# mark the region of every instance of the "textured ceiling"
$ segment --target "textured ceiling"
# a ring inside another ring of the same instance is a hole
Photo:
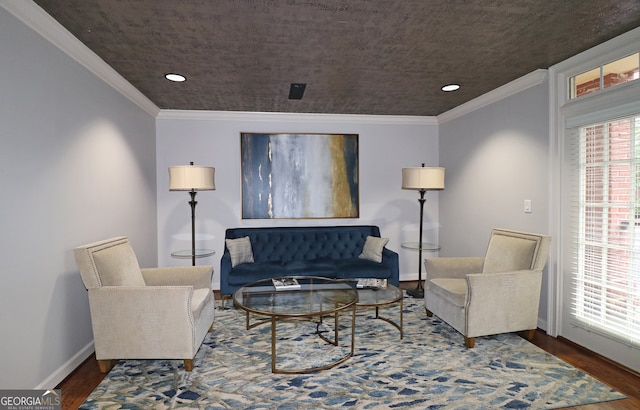
[[[39,5],[158,106],[163,109],[434,116],[444,112],[539,68],[545,68],[640,25],[640,0],[238,0],[35,0]],[[289,87],[292,82],[307,83],[303,100],[288,100]],[[172,83],[162,77],[169,72],[181,73],[189,79],[183,83]],[[441,86],[453,82],[461,84],[461,90],[450,93],[441,92]]]

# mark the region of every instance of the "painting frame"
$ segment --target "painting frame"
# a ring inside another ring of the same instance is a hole
[[[310,219],[359,218],[359,134],[347,133],[284,133],[240,132],[241,167],[241,197],[242,219]]]

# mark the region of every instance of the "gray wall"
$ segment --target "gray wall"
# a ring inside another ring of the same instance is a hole
[[[53,387],[92,351],[92,336],[87,296],[73,258],[72,248],[83,243],[117,235],[129,235],[142,266],[153,266],[157,260],[155,145],[155,126],[154,119],[0,7],[0,188],[0,221],[3,239],[0,249],[0,330],[0,388],[18,388]]]
[[[446,189],[440,193],[440,256],[484,256],[491,229],[495,227],[549,234],[550,213],[548,182],[551,175],[549,157],[548,78],[542,83],[449,121],[440,125],[440,164],[446,168]],[[540,307],[541,326],[546,320],[546,273]],[[524,199],[532,200],[532,213],[524,213]]]
[[[216,191],[198,192],[196,214],[197,247],[216,250],[215,256],[198,260],[198,264],[210,264],[214,266],[214,288],[219,288],[219,266],[224,246],[225,228],[252,226],[286,226],[372,224],[380,227],[381,235],[390,239],[387,246],[400,254],[400,280],[417,279],[418,259],[416,252],[402,249],[401,242],[418,241],[419,209],[417,191],[401,190],[401,168],[419,166],[423,162],[430,166],[438,165],[438,127],[434,118],[380,117],[371,116],[236,113],[218,113],[162,112],[157,122],[158,226],[159,263],[163,266],[191,264],[190,260],[171,259],[171,251],[191,248],[191,234],[189,198],[187,192],[169,192],[168,187],[168,166],[185,165],[192,161],[198,164],[216,167]],[[360,217],[356,219],[276,220],[241,220],[240,132],[358,133],[359,140]],[[430,193],[425,209],[424,235],[428,241],[438,242],[438,210],[437,193]]]

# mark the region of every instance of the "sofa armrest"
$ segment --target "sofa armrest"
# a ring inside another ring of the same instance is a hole
[[[438,258],[425,258],[424,263],[427,281],[434,278],[453,278],[464,279],[466,274],[474,273],[478,273],[482,271],[484,261],[484,257],[440,257]]]
[[[220,261],[220,289],[221,295],[230,295],[232,292],[231,287],[229,284],[229,275],[232,269],[232,266],[230,254],[226,248]]]
[[[399,257],[398,253],[389,249],[385,247],[382,251],[382,263],[390,269],[390,276],[388,280],[392,285],[399,286]]]
[[[175,358],[192,358],[194,353],[194,320],[191,310],[191,300],[194,289],[190,286],[158,286],[136,287],[104,286],[99,288],[93,288],[88,290],[97,359],[126,358],[162,358],[169,355]]]
[[[145,268],[141,269],[146,286],[191,286],[195,289],[212,288],[213,267],[209,265],[201,266],[174,267],[158,268]]]
[[[466,312],[468,325],[467,336],[472,337],[489,334],[535,329],[537,325],[539,303],[542,277],[542,271],[525,270],[499,273],[471,274],[466,276],[467,280]]]

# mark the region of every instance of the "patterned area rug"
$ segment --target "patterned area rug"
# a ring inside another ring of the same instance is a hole
[[[422,300],[404,298],[404,339],[400,339],[399,331],[388,323],[375,319],[373,308],[359,309],[356,316],[355,355],[339,366],[318,372],[296,375],[271,374],[271,332],[268,324],[245,330],[245,313],[227,305],[225,311],[218,306],[213,331],[206,338],[195,359],[193,372],[184,372],[181,360],[120,361],[82,405],[81,409],[158,409],[181,408],[222,409],[326,409],[343,408],[366,409],[452,409],[459,410],[498,409],[548,409],[621,399],[625,396],[513,334],[478,338],[474,349],[465,349],[462,336],[436,317],[427,318]],[[325,364],[348,353],[350,338],[350,314],[339,321],[340,346],[336,347],[322,342],[315,333],[317,324],[306,321],[281,322],[278,326],[277,363],[282,368],[304,367]],[[399,321],[399,307],[381,308],[381,315]],[[325,321],[320,328],[333,337],[332,321]]]

